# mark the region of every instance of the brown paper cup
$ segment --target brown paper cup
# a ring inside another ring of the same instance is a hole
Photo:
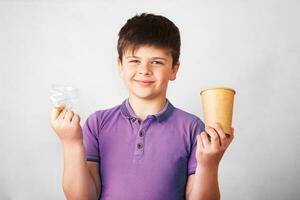
[[[232,128],[231,130],[232,123],[233,107],[235,91],[233,89],[224,87],[216,87],[218,88],[214,88],[206,89],[201,91],[200,94],[202,98],[202,107],[204,115],[204,120],[206,125],[211,126],[216,122],[221,123],[223,129],[226,134],[232,134]]]

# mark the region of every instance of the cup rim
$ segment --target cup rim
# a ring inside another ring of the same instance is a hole
[[[208,90],[219,89],[229,90],[233,92],[235,95],[236,93],[237,92],[233,89],[228,87],[210,87],[212,88],[207,88],[202,90],[200,93],[201,96],[202,94],[202,93]]]

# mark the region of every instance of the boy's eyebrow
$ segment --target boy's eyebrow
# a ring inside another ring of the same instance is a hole
[[[152,59],[159,59],[166,60],[166,61],[168,60],[162,57],[152,57]]]
[[[152,57],[152,59],[159,59],[166,60],[166,61],[168,60],[162,57]],[[141,57],[133,56],[127,56],[126,59],[131,58],[139,58]]]
[[[126,59],[129,58],[133,57],[134,58],[140,58],[136,56],[127,56]]]

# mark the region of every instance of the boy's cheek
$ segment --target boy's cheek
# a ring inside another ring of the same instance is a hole
[[[121,68],[119,75],[120,73],[120,77],[123,79],[127,77],[128,76],[128,72],[127,72],[122,69]]]
[[[119,73],[120,78],[123,79],[123,74],[121,73]]]

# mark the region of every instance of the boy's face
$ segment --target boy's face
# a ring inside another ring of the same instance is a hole
[[[120,75],[129,91],[129,95],[133,95],[138,98],[143,99],[151,100],[160,97],[165,97],[169,80],[175,80],[176,76],[179,66],[179,61],[172,69],[172,58],[171,53],[163,49],[151,46],[142,46],[136,50],[133,56],[130,48],[123,54],[122,63],[118,58],[119,71]]]

